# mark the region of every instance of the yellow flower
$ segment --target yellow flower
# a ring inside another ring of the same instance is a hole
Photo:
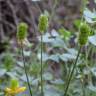
[[[17,94],[25,91],[26,89],[26,87],[19,87],[15,88],[14,89],[12,88],[6,88],[5,90],[6,94],[12,95],[16,95]]]
[[[26,87],[21,87],[20,88],[19,83],[17,79],[12,79],[10,83],[10,87],[7,87],[5,90],[5,92],[6,96],[13,96],[17,95],[17,94],[25,91],[26,89]]]

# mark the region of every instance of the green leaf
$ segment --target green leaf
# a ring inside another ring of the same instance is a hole
[[[84,12],[84,16],[85,20],[89,23],[95,23],[96,22],[95,18],[96,20],[96,13],[95,12],[91,12],[89,9],[85,9]]]
[[[89,42],[95,46],[96,46],[96,35],[92,36],[89,37]]]
[[[61,60],[66,62],[72,60],[76,59],[76,55],[71,54],[67,53],[63,53],[65,54],[60,55],[60,58]]]
[[[64,83],[64,81],[60,79],[56,79],[55,81],[51,81],[52,84],[61,85],[65,84]]]
[[[4,75],[6,72],[6,70],[4,69],[0,69],[0,77]]]
[[[51,73],[47,72],[48,73],[44,73],[43,76],[44,80],[52,80],[53,78],[53,77]]]
[[[49,56],[49,58],[48,59],[56,62],[59,63],[59,54],[57,54]]]

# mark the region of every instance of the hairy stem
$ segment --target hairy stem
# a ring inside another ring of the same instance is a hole
[[[23,43],[21,41],[21,52],[23,60],[24,68],[25,73],[27,81],[28,87],[29,87],[30,95],[31,96],[32,96],[32,94],[30,82],[28,76],[26,66],[24,53],[23,50],[24,52],[23,47]]]
[[[42,37],[42,33],[41,36],[41,96],[44,96],[43,87],[43,66],[42,55],[43,43],[42,42],[43,38]]]
[[[73,66],[72,71],[71,71],[68,79],[67,86],[65,90],[64,96],[67,96],[68,89],[70,84],[70,82],[74,73],[74,71],[76,67],[78,60],[81,50],[81,45],[80,48],[79,48],[77,56]]]
[[[76,68],[76,64],[78,60],[78,59],[81,49],[82,46],[81,45],[78,51],[78,54],[73,67],[72,72],[71,70],[68,76],[68,80],[67,87],[66,87],[64,96],[68,95],[67,94],[68,89],[70,84],[71,79],[74,72],[75,66]],[[84,10],[86,6],[86,4],[85,0],[83,0],[82,3],[82,10]],[[84,15],[81,16],[80,25],[78,31],[80,33],[81,22],[83,21]]]

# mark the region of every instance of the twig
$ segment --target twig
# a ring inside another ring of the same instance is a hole
[[[0,40],[1,38],[0,42],[4,37],[4,31],[3,33],[4,29],[3,31],[3,26],[1,22],[0,23]],[[2,13],[1,2],[0,3],[0,20],[2,20]]]
[[[34,19],[33,14],[31,10],[32,10],[32,8],[30,4],[33,2],[31,1],[28,2],[27,0],[24,0],[25,4],[26,3],[30,16],[30,18],[32,22],[31,24],[33,25],[34,31],[35,32],[37,32],[37,28],[38,29],[36,24],[35,21],[35,17]]]
[[[13,14],[13,17],[16,25],[16,27],[18,23],[18,19],[16,15],[15,9],[13,5],[10,0],[7,0],[7,2],[9,6],[10,7]]]

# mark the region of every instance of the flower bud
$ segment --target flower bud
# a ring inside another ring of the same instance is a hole
[[[89,28],[88,24],[84,23],[81,23],[80,28],[79,38],[78,41],[81,46],[86,44],[88,39],[88,37],[90,33],[90,26]]]
[[[14,89],[18,87],[19,87],[19,83],[18,80],[14,79],[12,79],[11,82],[11,88]]]
[[[17,37],[19,41],[22,41],[26,38],[27,34],[28,25],[25,23],[20,23],[17,27]]]
[[[45,15],[41,15],[39,18],[39,23],[38,28],[40,32],[45,32],[48,26],[48,17]]]

